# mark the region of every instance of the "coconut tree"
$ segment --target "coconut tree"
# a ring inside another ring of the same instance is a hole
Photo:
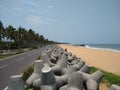
[[[29,41],[30,47],[34,44],[35,40],[35,32],[31,29],[29,29],[28,33],[29,37]]]
[[[8,47],[9,45],[9,49],[10,49],[11,41],[14,41],[15,37],[15,30],[16,30],[13,26],[9,25],[10,26],[6,27],[5,32],[6,37],[9,43]]]
[[[44,37],[42,34],[40,37],[40,42],[43,43],[44,43],[45,38]]]
[[[4,37],[4,28],[2,22],[0,20],[0,42],[2,42],[2,38]]]
[[[24,40],[25,39],[24,36],[25,29],[21,27],[19,27],[17,33],[16,31],[17,35],[17,40],[16,41],[18,42],[18,46],[19,52],[21,48]]]

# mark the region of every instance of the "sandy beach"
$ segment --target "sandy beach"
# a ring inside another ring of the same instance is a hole
[[[77,56],[78,57],[79,57],[83,60],[88,64],[92,66],[94,66],[103,70],[105,70],[105,71],[114,73],[120,75],[120,52],[116,52],[105,50],[100,50],[89,48],[77,46],[75,46],[67,44],[59,44],[59,46],[65,49],[65,47],[68,51],[69,52],[70,52]]]

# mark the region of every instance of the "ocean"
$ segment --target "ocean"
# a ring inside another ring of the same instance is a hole
[[[120,52],[120,44],[85,44],[86,47],[89,48],[97,49],[108,50],[116,52]],[[78,47],[78,44],[77,45]]]

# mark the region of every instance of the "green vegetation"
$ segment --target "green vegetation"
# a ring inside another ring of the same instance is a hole
[[[3,58],[6,58],[12,55],[0,55],[0,57],[1,61]]]
[[[23,77],[24,83],[26,81],[33,72],[34,68],[34,63],[32,64],[26,68],[23,72]],[[40,60],[40,54],[36,59],[36,60]]]
[[[34,45],[33,44],[30,48],[30,50],[37,49],[38,47]]]
[[[49,41],[48,39],[45,39],[43,35],[40,35],[33,30],[31,29],[28,30],[20,26],[21,27],[16,28],[11,25],[10,25],[6,27],[5,28],[0,20],[0,50],[7,49],[5,50],[12,49],[16,49],[20,50],[22,48],[31,48],[33,49],[39,47],[43,45],[54,43],[53,41]]]
[[[34,67],[33,69],[34,65],[33,63],[32,65],[28,67],[24,70],[23,77],[23,78],[24,83],[30,76],[33,72]],[[33,88],[27,86],[26,85],[25,90],[35,90]]]
[[[25,90],[35,90],[33,88],[27,87],[26,86]]]
[[[33,64],[29,66],[23,71],[23,81],[25,82],[30,76],[33,72],[34,70],[34,64]],[[34,90],[30,87],[26,87],[26,89],[24,90]],[[39,55],[36,60],[40,60],[40,55]]]
[[[40,60],[41,57],[40,54],[36,60]]]
[[[107,72],[103,70],[101,70],[103,72],[104,74],[104,76],[102,80],[102,83],[106,84],[107,86],[111,86],[111,84],[115,84],[120,86],[120,76],[118,75],[116,75],[112,73]],[[94,67],[92,67],[90,73],[92,73],[96,71],[96,70],[100,70],[101,69],[98,69]]]
[[[33,72],[34,68],[34,64],[33,64],[29,66],[23,71],[23,77],[24,83],[28,78]]]

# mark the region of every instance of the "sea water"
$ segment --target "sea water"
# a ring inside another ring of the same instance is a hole
[[[88,44],[84,45],[88,48],[99,49],[109,50],[112,51],[116,52],[120,52],[120,44]]]

